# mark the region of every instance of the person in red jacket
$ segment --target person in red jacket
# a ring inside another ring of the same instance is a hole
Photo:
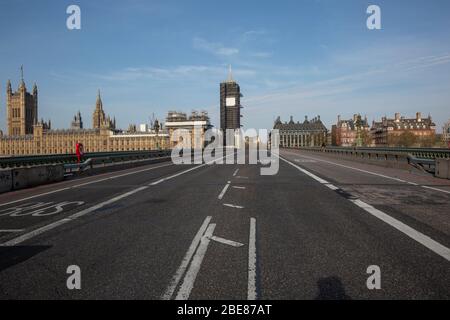
[[[76,154],[78,163],[80,163],[84,152],[83,151],[83,144],[78,142],[77,141],[76,148]]]

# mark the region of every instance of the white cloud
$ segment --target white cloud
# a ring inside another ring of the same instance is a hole
[[[213,42],[209,42],[203,38],[195,37],[193,41],[194,48],[197,49],[201,50],[220,56],[229,56],[236,55],[239,53],[239,49],[231,47],[227,47],[222,44],[223,43]]]

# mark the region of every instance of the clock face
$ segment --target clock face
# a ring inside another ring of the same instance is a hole
[[[234,97],[228,97],[230,98],[226,98],[226,106],[231,107],[237,106],[236,105],[236,98]]]

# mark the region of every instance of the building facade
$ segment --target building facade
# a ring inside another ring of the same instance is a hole
[[[166,120],[165,124],[165,128],[169,136],[171,137],[170,148],[172,148],[179,142],[179,138],[174,134],[175,130],[179,129],[183,129],[188,131],[191,137],[191,147],[195,149],[202,149],[205,145],[205,137],[204,135],[207,130],[211,128],[210,120],[207,112],[203,111],[201,112],[193,111],[190,116],[183,112],[169,111]]]
[[[429,147],[434,145],[436,126],[431,117],[423,118],[420,112],[417,112],[415,118],[406,118],[401,116],[400,113],[396,113],[394,118],[392,120],[384,116],[380,122],[373,121],[370,131],[372,140],[372,145],[377,146],[408,147]]]
[[[353,118],[349,119],[341,119],[341,116],[338,116],[337,122],[335,126],[332,130],[332,133],[336,136],[332,139],[333,145],[338,146],[349,147],[356,146],[358,147],[371,145],[370,132],[370,127],[367,120],[367,117],[362,118],[360,114],[354,114]]]
[[[280,147],[287,148],[313,147],[326,145],[327,139],[327,129],[318,116],[310,121],[306,116],[304,122],[294,122],[292,115],[290,121],[283,123],[279,117],[275,120],[274,129],[279,129],[280,139]]]
[[[83,129],[83,123],[80,110],[74,117],[71,123],[71,129],[74,130],[78,130]]]
[[[242,95],[240,91],[240,87],[238,83],[234,80],[232,76],[231,67],[230,67],[228,79],[220,84],[220,126],[221,130],[225,133],[227,129],[241,129],[241,99]]]
[[[8,79],[6,97],[7,119],[8,135],[13,136],[33,134],[33,125],[37,124],[38,120],[38,92],[37,85],[34,84],[32,93],[28,93],[24,80],[22,79],[17,91],[13,92],[12,89],[11,83]]]
[[[98,93],[95,109],[93,113],[93,129],[84,129],[80,113],[76,114],[70,130],[51,130],[51,121],[45,122],[36,120],[38,108],[37,101],[37,86],[32,94],[27,94],[24,82],[20,85],[18,93],[12,94],[11,88],[8,81],[7,92],[7,102],[8,116],[12,110],[22,110],[14,112],[12,120],[8,117],[8,133],[14,134],[0,135],[0,156],[46,155],[51,154],[71,154],[75,153],[75,147],[78,142],[83,144],[85,152],[139,151],[165,149],[169,148],[169,135],[165,132],[132,133],[116,130],[115,121],[105,116],[100,95]]]
[[[442,134],[442,140],[443,140],[445,145],[449,148],[450,148],[450,120],[449,120],[444,124]]]

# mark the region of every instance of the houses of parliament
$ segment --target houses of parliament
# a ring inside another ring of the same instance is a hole
[[[28,92],[22,75],[22,78],[17,91],[13,92],[11,82],[7,83],[6,97],[7,119],[7,135],[0,131],[0,156],[44,155],[49,154],[71,154],[75,152],[76,143],[79,142],[83,144],[85,152],[139,151],[148,150],[165,149],[169,147],[169,134],[159,130],[159,126],[148,132],[136,133],[138,132],[124,133],[116,129],[116,121],[105,114],[100,92],[98,93],[92,119],[93,128],[89,129],[84,128],[80,111],[73,117],[70,129],[60,130],[52,130],[50,121],[38,120],[38,89],[35,83],[31,93]]]

